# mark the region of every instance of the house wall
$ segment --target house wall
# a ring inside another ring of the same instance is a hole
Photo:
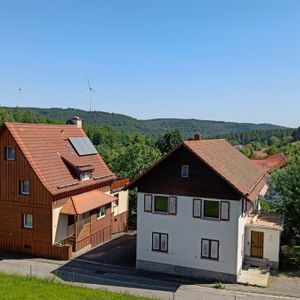
[[[245,255],[250,256],[251,256],[251,231],[265,232],[264,233],[263,258],[267,259],[271,262],[272,262],[276,263],[274,265],[278,264],[279,260],[280,239],[281,231],[279,230],[259,227],[251,226],[247,226],[245,232]]]
[[[68,216],[66,215],[60,214],[60,212],[63,206],[62,207],[54,208],[52,211],[52,242],[53,244],[61,241],[68,237]]]
[[[245,254],[245,226],[247,218],[247,214],[246,213],[242,213],[242,201],[239,201],[239,208],[238,225],[237,244],[237,267],[236,271],[238,275],[241,271]]]
[[[119,215],[128,211],[129,202],[128,201],[129,191],[127,190],[123,191],[121,191],[115,194],[117,196],[118,196],[119,201],[117,206],[112,205],[113,216],[115,216]]]
[[[185,270],[204,270],[203,277],[210,276],[214,278],[218,277],[225,281],[234,281],[237,274],[237,269],[238,218],[241,210],[240,201],[230,200],[230,221],[223,221],[193,218],[193,198],[200,198],[195,195],[195,197],[177,196],[177,216],[144,212],[144,193],[139,192],[137,209],[138,213],[137,226],[137,266],[141,268],[153,269],[153,270],[173,273],[177,273],[181,267],[188,268]],[[201,239],[203,238],[219,240],[220,244],[219,250],[219,260],[215,261],[201,258]],[[168,233],[169,237],[169,251],[166,253],[152,251],[152,232]],[[169,266],[177,266],[175,270]],[[224,276],[217,276],[222,273]]]
[[[30,253],[33,251],[33,243],[37,247],[48,246],[52,245],[52,215],[51,204],[52,200],[51,196],[41,183],[25,157],[9,132],[5,127],[2,127],[0,134],[0,218],[0,249],[3,243],[9,243],[10,250],[14,251]],[[16,159],[13,161],[5,161],[5,146],[11,146],[15,148],[16,152]],[[30,180],[30,195],[20,195],[20,180]],[[23,228],[23,214],[28,213],[33,215],[33,229],[28,229]]]

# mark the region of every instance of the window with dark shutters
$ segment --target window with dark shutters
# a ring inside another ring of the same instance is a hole
[[[219,241],[217,240],[206,239],[202,239],[201,242],[201,258],[203,258],[215,260],[219,260]]]
[[[152,235],[152,251],[163,252],[168,252],[168,234],[164,233],[153,232]]]

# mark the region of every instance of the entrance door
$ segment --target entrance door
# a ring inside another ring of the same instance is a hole
[[[263,250],[264,234],[263,232],[251,231],[251,257],[262,258],[263,258]]]

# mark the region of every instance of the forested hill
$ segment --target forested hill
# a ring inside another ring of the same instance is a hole
[[[53,108],[48,109],[40,108],[21,108],[21,110],[30,110],[45,117],[53,118],[62,120],[66,120],[74,116],[79,116],[84,120],[85,124],[96,125],[108,125],[121,130],[131,132],[137,132],[150,135],[157,137],[166,130],[179,129],[184,138],[191,137],[195,132],[199,132],[204,136],[211,136],[220,135],[237,132],[244,132],[254,130],[263,130],[284,128],[280,126],[269,124],[262,124],[240,123],[217,121],[190,119],[167,119],[139,120],[125,115],[112,113],[94,111],[90,112],[83,110],[67,108],[69,109]],[[6,108],[10,110],[15,108]]]

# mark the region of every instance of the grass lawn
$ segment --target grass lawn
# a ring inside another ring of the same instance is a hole
[[[0,273],[0,299],[10,300],[11,299],[33,300],[40,299],[69,299],[73,300],[82,299],[89,299],[93,300],[104,299],[112,300],[116,299],[125,300],[145,299],[147,298],[136,297],[124,294],[113,293],[101,290],[97,290],[73,286],[65,284],[52,280],[44,280],[32,277],[25,277],[17,275],[9,275]]]

